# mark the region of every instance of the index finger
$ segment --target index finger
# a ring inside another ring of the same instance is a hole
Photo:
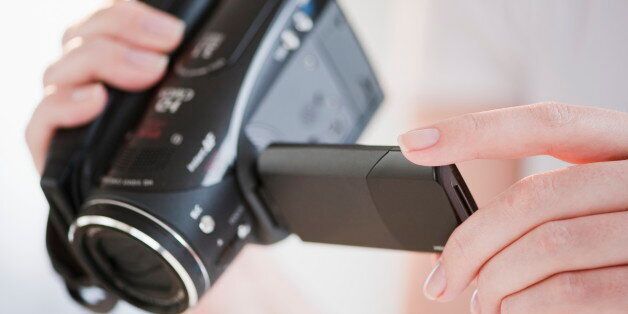
[[[541,103],[532,105],[508,108],[464,115],[439,122],[427,128],[407,132],[399,137],[399,143],[406,158],[417,164],[429,166],[444,165],[474,159],[507,159],[538,155],[550,155],[566,161],[578,163],[628,159],[628,113],[595,108],[552,103]]]
[[[185,25],[181,20],[169,14],[138,1],[116,1],[116,2],[98,11],[88,18],[67,29],[62,38],[63,46],[76,38],[99,36],[111,37],[141,48],[163,52],[170,52],[178,46],[183,36]]]

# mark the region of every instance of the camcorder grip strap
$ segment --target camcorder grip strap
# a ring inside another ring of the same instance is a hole
[[[46,232],[46,246],[53,269],[64,279],[64,283],[70,296],[78,303],[92,311],[100,313],[106,313],[113,309],[117,303],[118,299],[114,294],[110,293],[103,289],[99,288],[102,294],[98,299],[92,300],[87,300],[81,292],[84,288],[94,287],[90,276],[78,262],[71,250],[69,250],[69,245],[66,234],[61,232],[57,226],[55,228],[54,215],[51,215],[48,220]]]
[[[303,241],[405,250],[438,252],[442,250],[452,231],[478,208],[455,165],[440,167],[424,167],[415,165],[406,160],[397,147],[346,145],[295,145],[283,144],[270,146],[258,159],[258,167],[261,183],[260,193],[278,221],[290,231],[298,235]]]

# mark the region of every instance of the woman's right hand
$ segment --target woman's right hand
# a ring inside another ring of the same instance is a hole
[[[178,46],[182,39],[185,27],[184,23],[176,18],[140,2],[132,1],[116,1],[94,13],[67,29],[62,40],[63,52],[60,58],[46,69],[43,80],[44,96],[31,118],[26,130],[26,140],[37,169],[41,174],[50,141],[56,129],[75,127],[88,123],[101,113],[107,100],[107,95],[104,84],[127,91],[139,91],[150,87],[159,81],[165,72],[168,62],[168,54]]]

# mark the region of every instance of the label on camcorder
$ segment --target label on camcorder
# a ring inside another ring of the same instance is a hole
[[[182,48],[182,58],[176,63],[173,71],[168,74],[148,105],[147,110],[134,132],[130,133],[126,142],[118,153],[109,172],[101,181],[106,187],[120,187],[150,190],[174,190],[194,188],[203,185],[208,173],[212,173],[213,183],[219,182],[231,168],[235,157],[240,128],[244,113],[237,103],[242,85],[255,50],[248,48],[270,13],[277,8],[278,1],[256,1],[239,0],[221,2],[214,13],[216,17],[200,30],[197,35]],[[204,75],[219,69],[225,69],[213,75]]]
[[[284,16],[265,37],[259,36],[269,11],[276,7],[277,1],[221,1],[217,10],[222,13],[205,27],[182,49],[184,57],[167,76],[149,103],[146,112],[117,155],[109,172],[101,181],[107,187],[122,187],[154,191],[169,190],[180,190],[216,184],[232,171],[242,133],[260,151],[272,142],[325,143],[353,143],[382,97],[376,79],[337,6],[331,2],[318,16],[312,30],[306,33],[294,29],[293,12]],[[275,51],[285,40],[282,36],[287,30],[299,36],[300,46],[282,61],[275,60]],[[195,71],[224,57],[230,65],[210,75],[181,75],[181,69]],[[347,63],[346,58],[357,59]],[[255,57],[258,64],[252,64]]]
[[[260,1],[252,2],[248,0],[229,0],[233,3],[219,7],[216,18],[201,30],[197,40],[178,62],[175,67],[175,72],[182,77],[189,77],[202,76],[219,70],[237,61],[238,57],[242,54],[264,19],[268,16],[277,1]]]

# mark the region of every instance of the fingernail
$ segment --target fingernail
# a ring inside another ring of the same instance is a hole
[[[426,129],[421,129],[410,131],[406,133],[399,136],[398,140],[400,148],[404,151],[415,151],[425,149],[430,147],[436,144],[440,137],[440,133],[438,129],[432,128]]]
[[[470,312],[473,314],[480,314],[480,307],[478,301],[478,290],[476,289],[472,295],[470,302]]]
[[[423,292],[426,297],[431,300],[437,300],[442,294],[445,290],[446,286],[446,282],[445,271],[439,260],[434,268],[427,278],[424,284],[423,288]]]
[[[71,95],[72,100],[76,102],[79,102],[91,99],[94,97],[96,91],[96,87],[92,86],[88,86],[90,87],[84,87],[74,90]]]
[[[159,16],[150,16],[145,19],[142,24],[145,29],[149,32],[161,37],[176,38],[182,36],[185,29],[185,25],[182,21],[175,18],[158,15]]]
[[[140,67],[144,68],[148,68],[163,69],[167,65],[168,61],[168,57],[164,55],[154,53],[135,50],[128,50],[127,57],[130,62]]]

